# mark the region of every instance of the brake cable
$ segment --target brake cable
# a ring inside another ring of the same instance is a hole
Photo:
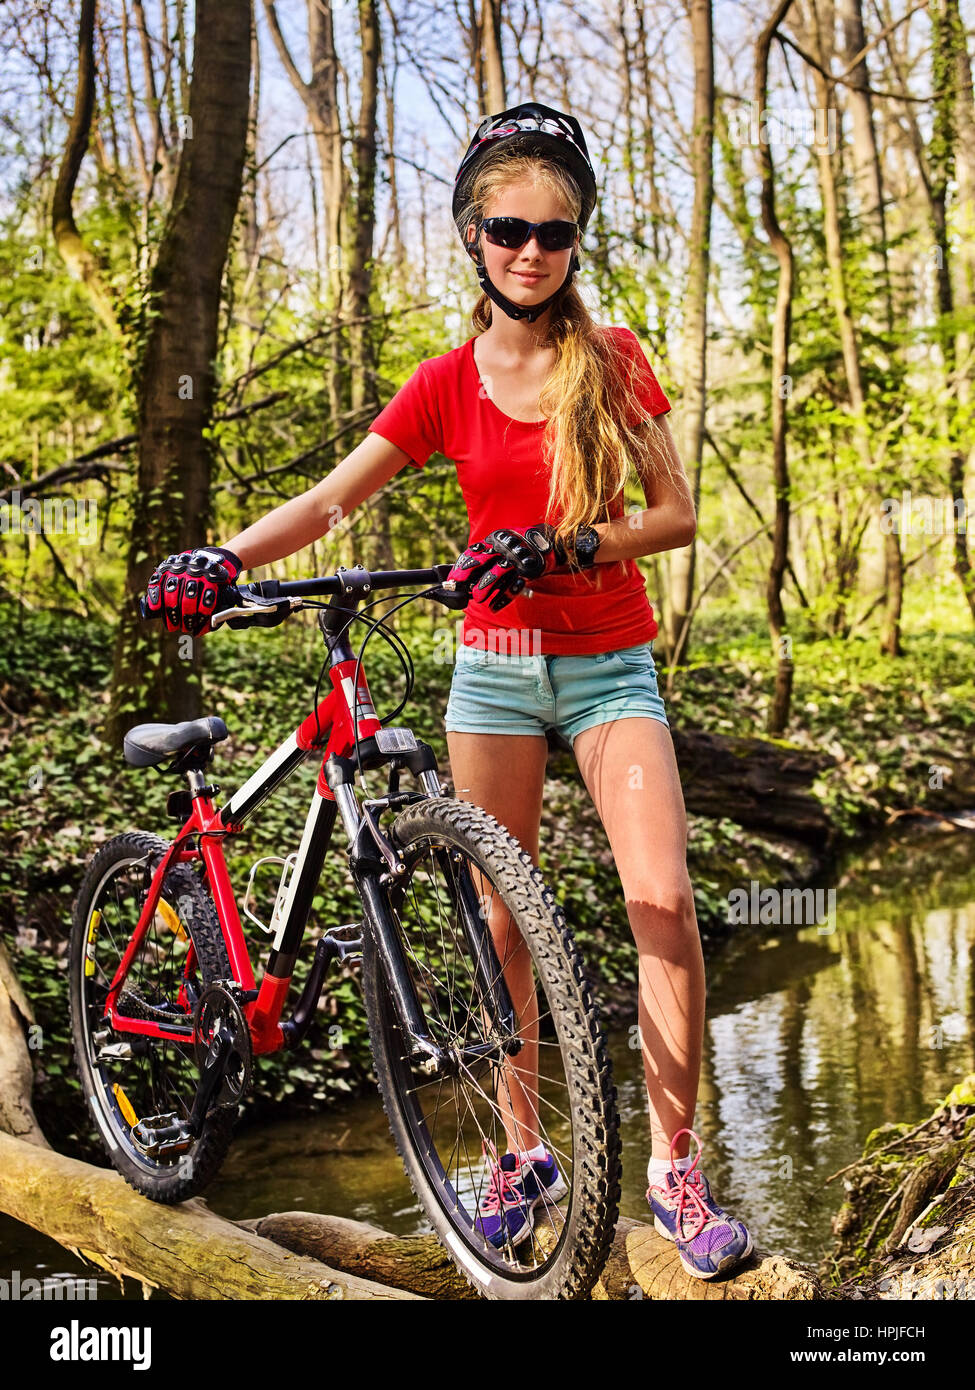
[[[363,776],[357,718],[355,712],[359,677],[367,643],[376,632],[391,648],[399,660],[406,679],[406,687],[403,699],[382,722],[387,722],[397,717],[407,705],[415,685],[415,667],[405,641],[392,629],[387,629],[386,623],[395,612],[416,600],[433,594],[441,586],[433,585],[427,589],[407,594],[401,601],[372,621],[365,616],[368,609],[392,599],[399,598],[399,594],[383,594],[369,601],[362,609],[353,610],[309,600],[304,601],[302,607],[328,609],[350,615],[348,620],[335,635],[336,639],[348,632],[352,622],[357,620],[366,623],[369,629],[364,637],[357,656],[353,682],[354,688],[352,718],[357,771]],[[318,716],[321,687],[329,663],[327,657],[320,670],[315,689],[316,737],[320,738],[322,730]]]

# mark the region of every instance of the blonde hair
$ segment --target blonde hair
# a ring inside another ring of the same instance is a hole
[[[613,334],[601,329],[593,320],[576,287],[570,281],[551,306],[546,346],[555,347],[555,362],[539,396],[539,409],[548,419],[543,437],[544,456],[552,471],[546,515],[561,514],[555,531],[566,543],[580,527],[610,520],[610,503],[622,492],[632,464],[640,474],[673,476],[661,430],[638,399],[631,381],[631,361]],[[524,153],[498,151],[473,180],[470,201],[459,220],[466,241],[471,226],[478,226],[488,203],[513,182],[527,178],[559,196],[574,221],[579,219],[582,201],[578,185],[563,165]],[[472,324],[479,335],[491,325],[493,305],[483,291],[472,313]]]

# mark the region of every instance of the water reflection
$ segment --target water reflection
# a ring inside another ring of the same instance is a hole
[[[702,1086],[696,1128],[707,1145],[707,1166],[723,1203],[744,1218],[764,1246],[805,1259],[818,1259],[830,1243],[829,1219],[843,1198],[840,1182],[825,1185],[825,1178],[858,1156],[867,1133],[882,1122],[920,1120],[975,1062],[973,993],[975,941],[975,841],[960,837],[948,843],[938,840],[910,853],[904,865],[876,856],[850,866],[839,884],[837,932],[823,936],[815,927],[772,937],[770,928],[752,929],[712,964]],[[637,1210],[637,1192],[628,1187],[627,1204]]]

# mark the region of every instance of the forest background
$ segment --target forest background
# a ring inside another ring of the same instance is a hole
[[[63,1035],[64,956],[71,899],[90,848],[133,824],[164,829],[164,776],[125,769],[119,736],[139,720],[222,713],[232,731],[216,770],[229,792],[308,710],[322,658],[313,623],[182,641],[138,620],[133,602],[159,558],[207,539],[218,542],[330,471],[419,361],[467,339],[476,286],[448,212],[453,173],[479,117],[527,99],[571,110],[586,128],[601,190],[584,243],[581,283],[596,317],[637,333],[674,407],[670,420],[699,505],[699,533],[689,549],[641,561],[662,629],[656,647],[675,729],[731,740],[742,735],[817,758],[809,789],[828,817],[832,843],[912,807],[952,808],[968,794],[975,685],[975,588],[969,540],[975,280],[975,118],[971,0],[655,0],[281,3],[216,0],[10,0],[0,15],[0,609],[4,636],[0,661],[0,906],[5,934],[51,1037]],[[342,563],[397,568],[452,561],[468,538],[453,464],[436,457],[421,474],[408,469],[314,545],[272,568],[281,577],[329,573]],[[613,872],[578,779],[566,772],[548,798],[545,859],[605,981],[627,980],[633,968],[597,905]],[[444,755],[443,720],[456,628],[445,610],[417,602],[396,615],[418,670],[406,719]],[[730,882],[765,852],[742,827],[730,786],[727,805],[692,821],[692,865],[702,922],[721,926]],[[274,809],[231,867],[297,846],[307,787],[296,778],[292,800]],[[324,1082],[318,1072],[278,1077],[279,1092],[320,1096],[355,1081],[358,1053],[346,1046]],[[372,643],[369,672],[381,715],[399,703],[404,679],[392,654]],[[315,902],[316,929],[345,917],[340,865]],[[801,861],[784,818],[773,873]],[[40,1070],[52,1103],[66,1065],[51,1051]],[[329,1004],[355,1019],[354,987],[341,980]]]

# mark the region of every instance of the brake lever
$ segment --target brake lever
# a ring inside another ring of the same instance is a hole
[[[427,596],[435,601],[439,602],[446,608],[454,610],[466,609],[471,597],[471,590],[467,585],[469,581],[456,581],[446,580],[442,585],[427,592]]]
[[[227,622],[233,624],[235,620],[242,625],[248,625],[241,620],[254,619],[259,615],[269,620],[262,625],[271,626],[281,622],[295,610],[303,605],[303,599],[294,595],[283,599],[262,599],[251,597],[245,600],[242,606],[219,610],[210,616],[209,622],[212,630]]]

